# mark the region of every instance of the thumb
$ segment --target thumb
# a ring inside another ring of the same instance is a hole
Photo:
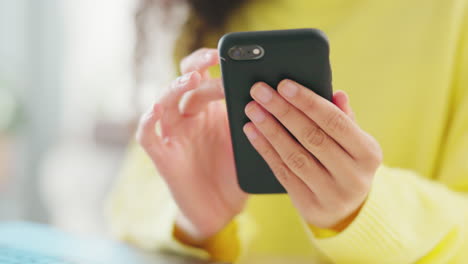
[[[332,100],[335,105],[339,108],[354,121],[355,121],[355,116],[353,111],[351,107],[349,102],[349,98],[345,91],[339,90],[340,91],[336,91],[333,95],[333,99]]]
[[[222,99],[224,98],[224,93],[221,79],[207,79],[209,80],[202,81],[198,87],[185,93],[184,94],[178,104],[179,112],[184,115],[196,115],[206,107],[210,102]]]

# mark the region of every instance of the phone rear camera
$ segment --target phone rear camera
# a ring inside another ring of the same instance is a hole
[[[236,60],[255,60],[259,59],[264,56],[264,51],[262,47],[258,45],[245,45],[241,46],[235,46],[229,49],[228,54],[231,59]]]
[[[239,57],[243,54],[242,53],[240,49],[235,49],[233,52],[233,56],[235,57]]]
[[[238,47],[235,47],[230,50],[229,55],[234,59],[241,59],[242,55],[242,49]]]

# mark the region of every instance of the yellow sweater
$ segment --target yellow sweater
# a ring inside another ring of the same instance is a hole
[[[228,31],[261,30],[311,27],[320,28],[329,36],[335,89],[342,89],[348,93],[359,124],[379,141],[384,151],[384,165],[377,172],[370,194],[359,215],[345,230],[338,234],[327,234],[323,229],[313,232],[303,223],[286,195],[258,195],[250,197],[246,210],[224,231],[217,236],[206,250],[187,247],[175,241],[172,235],[173,221],[177,209],[166,187],[141,149],[137,147],[130,152],[123,174],[111,194],[109,211],[112,229],[117,236],[147,249],[163,248],[222,259],[245,261],[270,256],[277,256],[309,260],[314,259],[339,263],[468,263],[468,1],[462,0],[258,0],[233,15]],[[232,251],[238,242],[239,252]],[[217,45],[213,39],[211,46]]]

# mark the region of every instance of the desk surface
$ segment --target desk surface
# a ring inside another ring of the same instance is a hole
[[[178,256],[166,254],[146,253],[124,244],[97,237],[79,236],[67,233],[46,225],[22,222],[0,223],[0,258],[15,259],[26,259],[35,261],[38,259],[50,259],[60,263],[78,263],[101,264],[106,263],[121,264],[209,264],[205,261],[185,258]],[[25,263],[23,260],[19,263]]]
[[[86,237],[73,235],[45,225],[20,222],[13,222],[11,223],[0,223],[0,254],[11,249],[18,252],[33,253],[33,255],[53,257],[60,259],[67,259],[78,260],[78,263],[101,264],[101,263],[124,264],[132,263],[133,264],[216,264],[211,262],[162,253],[146,252],[122,244],[117,242],[95,237]],[[274,257],[267,256],[241,260],[238,264],[315,264],[309,260],[289,257],[285,258],[276,256]]]

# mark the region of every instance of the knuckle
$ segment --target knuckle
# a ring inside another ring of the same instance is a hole
[[[262,151],[264,159],[268,160],[267,161],[271,160],[274,156],[275,154],[273,150],[272,149],[265,146],[263,146],[259,147],[263,149],[263,151]]]
[[[292,169],[295,170],[301,170],[305,168],[309,160],[308,156],[304,153],[300,151],[295,151],[297,152],[292,152],[287,158],[287,162]]]
[[[342,132],[346,131],[347,125],[345,118],[343,113],[333,111],[327,119],[326,121],[326,125],[330,131],[335,132]]]
[[[283,108],[282,106],[281,108],[277,113],[277,117],[278,119],[282,119],[286,117],[287,117],[291,110],[291,105],[289,104],[284,104]]]
[[[266,129],[265,133],[265,137],[271,140],[276,140],[280,137],[282,130],[280,126],[278,125],[276,125],[269,129]]]
[[[298,97],[298,102],[299,108],[303,108],[301,109],[306,113],[311,113],[316,112],[318,107],[317,102],[313,97],[306,96],[308,97]]]
[[[273,170],[276,176],[281,183],[287,183],[289,179],[289,172],[287,168],[282,164],[278,165],[277,165]]]
[[[305,129],[304,134],[304,139],[306,144],[310,146],[316,147],[321,147],[324,145],[325,141],[325,135],[323,131],[318,127],[315,125],[313,125]]]

